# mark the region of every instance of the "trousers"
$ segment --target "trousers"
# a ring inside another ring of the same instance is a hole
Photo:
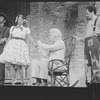
[[[5,77],[5,64],[1,63],[0,64],[0,85],[4,85]]]
[[[91,68],[91,78],[93,75],[93,71],[98,70],[99,65],[100,61],[99,62],[100,58],[100,43],[98,37],[94,36],[90,36],[92,37],[87,37],[85,40],[85,45],[84,52],[88,61],[88,66],[92,67]],[[95,79],[96,82],[100,83],[100,76],[98,75]]]
[[[85,39],[85,46],[84,50],[86,57],[88,61],[88,65],[92,67],[93,70],[97,69],[97,67],[95,63],[93,62],[97,62],[95,61],[99,62],[99,54],[100,56],[99,52],[100,44],[99,40],[96,36],[92,36]]]
[[[47,79],[48,77],[48,60],[44,58],[40,60],[33,59],[35,60],[32,60],[31,64],[32,68],[32,77],[44,79]]]

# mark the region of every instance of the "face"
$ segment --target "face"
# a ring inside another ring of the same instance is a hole
[[[92,14],[94,13],[90,12],[89,11],[87,8],[86,13],[86,18],[87,20],[91,20],[92,18]]]
[[[24,20],[21,16],[19,17],[18,18],[18,25],[23,25]]]
[[[0,23],[3,23],[4,21],[4,17],[2,16],[0,16]]]

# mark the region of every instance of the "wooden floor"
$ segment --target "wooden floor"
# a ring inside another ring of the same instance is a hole
[[[5,79],[4,85],[7,86],[12,86],[12,80],[10,79]],[[14,86],[22,86],[21,83],[21,79],[17,79],[17,81]],[[24,84],[27,85],[28,85],[28,83],[29,79],[24,79]]]

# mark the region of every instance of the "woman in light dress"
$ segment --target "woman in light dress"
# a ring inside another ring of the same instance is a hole
[[[34,42],[30,36],[30,29],[27,27],[25,27],[27,21],[26,21],[24,16],[22,15],[18,15],[16,18],[15,22],[18,24],[16,26],[12,26],[10,29],[10,35],[8,40],[6,44],[3,52],[0,56],[0,62],[4,63],[8,63],[11,64],[12,68],[12,83],[14,86],[15,82],[15,69],[17,68],[22,81],[22,85],[24,85],[23,73],[22,66],[29,66],[30,64],[29,52],[27,44],[25,40],[27,40],[28,37],[30,41],[31,40],[34,44]]]

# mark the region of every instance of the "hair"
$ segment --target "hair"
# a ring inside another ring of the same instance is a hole
[[[15,23],[17,26],[18,22],[18,18],[21,17],[25,20],[24,21],[23,26],[27,27],[26,24],[27,21],[26,20],[25,16],[21,15],[23,14],[18,14],[20,15],[16,16]]]
[[[50,34],[55,38],[61,38],[62,40],[62,34],[60,30],[56,28],[53,28],[50,30]]]
[[[95,7],[93,6],[89,6],[85,9],[87,10],[87,8],[90,13],[93,12],[94,12],[95,16],[97,12],[97,11]]]
[[[21,17],[25,20],[24,21],[23,26],[26,27],[27,27],[26,22],[27,22],[25,16],[21,15],[23,14],[18,14],[20,15],[16,16],[15,23],[15,25],[12,30],[13,31],[18,23],[18,18]],[[23,31],[22,27],[21,30],[22,31]]]
[[[8,26],[9,22],[8,24],[8,18],[5,14],[0,12],[0,17],[1,15],[4,19],[3,22],[4,20],[4,25],[7,26]]]

